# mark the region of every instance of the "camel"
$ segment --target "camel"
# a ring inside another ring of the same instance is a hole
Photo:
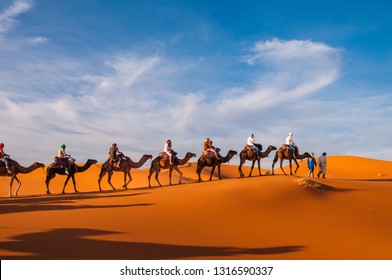
[[[127,185],[132,181],[132,177],[131,176],[130,171],[132,168],[136,169],[141,167],[147,160],[152,159],[152,155],[150,155],[144,154],[139,161],[140,162],[136,162],[132,161],[130,157],[126,157],[126,160],[122,160],[120,166],[118,167],[114,166],[110,163],[110,159],[109,159],[102,165],[98,181],[99,190],[102,191],[101,186],[101,181],[103,177],[104,177],[107,172],[108,176],[108,184],[113,188],[111,189],[116,190],[112,184],[111,182],[111,178],[113,174],[113,172],[123,172],[124,174],[124,184],[122,188],[127,189]],[[128,183],[126,180],[128,176],[129,178]]]
[[[49,186],[50,180],[51,180],[57,175],[55,174],[62,175],[66,175],[67,177],[65,181],[62,193],[65,193],[65,188],[70,178],[72,178],[72,180],[74,188],[75,193],[78,193],[76,186],[75,177],[75,173],[80,173],[85,171],[90,168],[90,166],[97,163],[97,160],[93,159],[88,159],[84,165],[82,166],[77,166],[76,164],[72,164],[69,169],[69,174],[64,173],[66,172],[65,167],[57,166],[55,166],[52,162],[52,164],[48,166],[46,173],[46,179],[45,181],[47,190],[47,194],[51,194],[49,190]]]
[[[219,180],[221,180],[221,176],[220,167],[222,163],[225,163],[232,159],[233,156],[237,154],[237,152],[233,150],[229,150],[226,156],[222,157],[218,160],[215,156],[203,155],[200,157],[197,163],[197,167],[196,171],[198,175],[198,181],[202,183],[201,174],[202,169],[207,166],[212,168],[210,178],[209,180],[211,181],[215,168],[218,167],[218,174]],[[220,149],[216,149],[219,155],[219,153]]]
[[[287,175],[284,171],[282,166],[283,160],[289,160],[290,170],[290,175],[293,175],[292,170],[292,161],[293,159],[297,167],[296,168],[294,172],[295,175],[299,167],[297,160],[298,159],[310,158],[311,157],[309,153],[305,152],[304,154],[300,155],[297,147],[295,150],[295,157],[293,156],[293,152],[291,148],[286,148],[286,144],[283,144],[276,152],[272,165],[272,175],[274,175],[274,166],[277,161],[279,157],[280,161],[280,167],[282,171],[285,175]]]
[[[277,150],[277,148],[271,145],[263,152],[261,152],[261,144],[260,147],[258,156],[256,156],[256,152],[252,149],[252,151],[249,151],[249,149],[245,148],[241,151],[240,156],[240,164],[238,169],[240,174],[241,178],[245,177],[244,173],[242,171],[242,167],[246,160],[248,160],[252,161],[251,171],[250,169],[249,177],[251,177],[252,171],[254,167],[256,161],[257,161],[259,174],[260,176],[262,175],[260,169],[260,162],[261,158],[265,158],[269,155],[271,151],[276,150]]]
[[[172,171],[175,170],[179,173],[180,177],[179,182],[180,185],[183,173],[179,170],[178,166],[186,164],[191,158],[196,157],[196,154],[189,152],[188,151],[183,159],[179,159],[176,155],[177,153],[173,151],[172,162],[173,163],[171,166],[168,159],[164,158],[160,155],[153,160],[150,168],[148,177],[149,187],[151,187],[150,180],[151,176],[155,171],[155,180],[158,182],[159,186],[162,186],[158,178],[161,169],[169,169],[169,185],[172,185],[171,179],[172,177]]]
[[[12,196],[12,186],[15,179],[18,184],[18,186],[15,191],[14,195],[17,196],[18,194],[19,188],[20,188],[22,184],[20,180],[17,177],[18,174],[24,174],[29,173],[37,169],[38,168],[44,168],[45,165],[43,163],[35,162],[31,165],[28,167],[24,167],[22,166],[17,162],[11,159],[10,161],[9,168],[11,172],[12,173],[8,173],[5,167],[1,162],[0,167],[0,176],[7,176],[11,177],[9,191],[9,196]]]

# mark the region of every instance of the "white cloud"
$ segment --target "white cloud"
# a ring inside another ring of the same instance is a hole
[[[319,64],[320,59],[324,61],[330,61],[329,57],[336,55],[336,49],[321,43],[311,41],[297,40],[290,40],[288,41],[275,38],[267,41],[261,41],[256,43],[253,49],[254,54],[243,57],[246,62],[250,64],[254,64],[258,61],[268,61],[272,64],[280,65],[281,63],[296,62],[300,59],[302,61],[306,61]],[[316,57],[318,61],[312,60]]]
[[[10,31],[14,26],[16,22],[15,18],[21,14],[30,10],[32,6],[31,1],[25,0],[15,0],[12,5],[7,8],[0,13],[0,37],[1,37]]]
[[[100,80],[97,84],[97,90],[101,92],[109,92],[114,90],[131,88],[132,87],[143,78],[143,76],[155,67],[159,62],[159,56],[150,57],[143,59],[139,59],[132,55],[122,55],[114,58],[113,61],[108,61],[106,65],[113,70],[113,74],[109,76],[104,77],[100,77]]]
[[[48,38],[44,37],[34,37],[36,38],[32,38],[31,41],[33,43],[37,44],[46,43],[48,40]]]
[[[268,41],[257,42],[252,50],[253,54],[244,57],[244,61],[251,65],[261,64],[265,69],[260,73],[259,80],[254,82],[250,89],[246,90],[234,98],[223,99],[220,105],[220,113],[249,110],[253,111],[283,103],[291,102],[294,99],[308,95],[333,83],[338,79],[341,65],[341,51],[323,44],[310,41],[300,41],[296,40],[288,41],[273,39]]]

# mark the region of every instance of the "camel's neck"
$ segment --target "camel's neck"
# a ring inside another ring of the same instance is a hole
[[[76,172],[81,173],[79,172],[83,172],[90,168],[91,164],[92,163],[85,163],[83,166],[79,167],[79,165],[76,169]]]
[[[137,169],[135,168],[139,168],[150,158],[146,155],[143,155],[141,159],[140,158],[139,162],[133,162],[130,158],[131,167]]]
[[[183,165],[187,163],[192,157],[192,155],[190,154],[186,154],[186,156],[182,159],[178,159],[178,163],[179,165]]]
[[[262,152],[261,154],[261,158],[263,158],[267,157],[270,153],[271,152],[275,149],[273,147],[269,146],[266,151]]]
[[[295,157],[298,159],[303,159],[308,157],[309,156],[305,153],[306,154],[299,154],[297,150]]]
[[[229,161],[233,158],[234,154],[234,153],[229,152],[226,156],[221,158],[221,162],[224,163],[225,163]]]
[[[18,172],[23,174],[32,172],[33,171],[39,167],[40,166],[38,166],[34,164],[32,164],[32,165],[28,167],[24,167],[19,164],[20,163],[15,163],[17,166]]]

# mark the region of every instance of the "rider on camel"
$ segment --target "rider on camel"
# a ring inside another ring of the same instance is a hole
[[[75,159],[72,159],[70,155],[66,153],[65,148],[66,150],[66,145],[64,144],[62,144],[59,149],[56,157],[55,158],[56,165],[60,166],[65,168],[65,173],[68,174],[69,174],[70,164],[70,160],[72,164],[74,160]]]
[[[122,159],[122,155],[124,154],[120,152],[118,148],[116,143],[113,143],[109,150],[109,163],[114,165],[115,162],[117,162],[116,168],[120,167]]]
[[[170,165],[172,165],[173,164],[172,159],[172,151],[171,146],[172,148],[172,143],[170,139],[168,140],[167,140],[164,146],[163,152],[166,153],[169,159]]]
[[[296,146],[294,142],[293,141],[293,136],[292,132],[289,132],[287,137],[286,138],[286,144],[288,147],[288,148],[292,149],[293,153],[293,157],[295,157],[296,151]]]
[[[258,157],[259,153],[259,149],[255,142],[255,136],[253,133],[248,137],[247,142],[247,148],[248,148],[255,150],[256,154],[256,157]]]
[[[212,152],[215,156],[218,160],[219,158],[219,157],[216,150],[214,146],[212,146],[212,142],[209,137],[206,137],[204,141],[204,150],[203,155],[207,155]]]
[[[9,164],[10,160],[9,155],[4,152],[3,147],[4,149],[4,144],[2,143],[0,143],[0,161],[3,161],[5,164],[6,169],[8,173],[12,173],[12,172],[9,168]]]

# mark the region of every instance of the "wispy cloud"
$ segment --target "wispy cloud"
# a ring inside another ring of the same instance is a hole
[[[36,37],[31,39],[30,41],[33,43],[39,44],[41,43],[45,43],[49,40],[47,39],[49,38],[43,37],[39,36],[41,37]]]
[[[16,19],[15,18],[21,14],[26,12],[31,9],[32,5],[31,1],[27,0],[16,0],[7,8],[3,10],[0,14],[0,38],[9,32],[14,27],[16,23]]]
[[[248,110],[252,111],[272,106],[277,104],[290,102],[297,98],[305,96],[333,83],[338,79],[341,65],[341,51],[321,43],[295,40],[288,41],[276,39],[265,41],[257,42],[252,50],[252,54],[244,57],[244,61],[252,66],[259,65],[263,66],[258,78],[250,88],[241,92],[234,98],[223,99],[220,105],[220,112],[228,112]]]

